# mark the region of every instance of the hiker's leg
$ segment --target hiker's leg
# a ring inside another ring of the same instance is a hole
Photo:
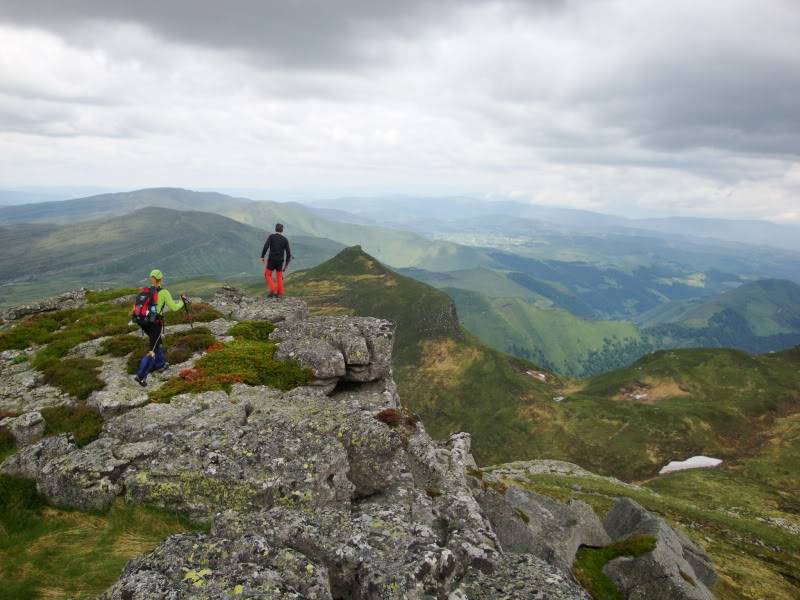
[[[269,288],[270,294],[274,294],[278,292],[277,291],[275,283],[272,276],[274,270],[267,268],[265,271],[265,277]]]
[[[278,269],[277,274],[277,291],[278,295],[283,296],[285,293],[283,271]]]
[[[145,361],[144,358],[140,364],[140,370],[137,374],[143,379],[156,368],[156,362],[157,352],[161,346],[162,325],[157,323],[150,323],[143,327],[148,337],[148,354],[144,357],[150,360]],[[142,370],[146,364],[146,370]]]
[[[140,362],[139,367],[136,374],[138,378],[142,380],[146,380],[148,374],[151,372],[154,360],[155,360],[153,356],[152,357],[148,351],[142,358]]]
[[[155,355],[153,365],[153,370],[159,370],[163,369],[166,365],[166,350],[162,342],[159,341],[155,351]]]

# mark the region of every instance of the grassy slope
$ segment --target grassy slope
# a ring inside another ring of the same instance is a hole
[[[632,323],[624,321],[592,321],[579,318],[564,310],[543,308],[522,298],[490,297],[464,290],[445,288],[456,304],[463,325],[483,341],[496,349],[531,360],[559,373],[579,376],[602,370],[622,366],[624,362],[609,363],[607,359],[599,360],[597,354],[603,352],[609,355],[609,348],[635,344],[641,340],[638,330]],[[613,357],[625,361],[626,355],[615,352]]]
[[[57,509],[35,500],[35,488],[26,493],[14,488],[33,486],[33,482],[0,476],[0,495],[4,496],[0,512],[0,524],[4,530],[0,540],[0,595],[6,600],[21,600],[63,598],[89,599],[104,591],[119,575],[128,560],[151,550],[167,536],[189,529],[189,524],[173,515],[141,507],[128,506],[119,501],[104,515]]]
[[[386,317],[398,321],[396,376],[404,401],[422,416],[430,432],[441,437],[463,429],[474,434],[476,455],[483,464],[533,457],[560,458],[627,479],[640,479],[654,475],[667,461],[702,453],[729,459],[755,454],[779,416],[800,410],[800,354],[796,351],[756,357],[728,350],[685,350],[656,353],[625,369],[579,382],[560,382],[553,376],[547,385],[525,374],[530,365],[489,348],[457,326],[448,297],[428,286],[393,273],[357,249],[349,249],[327,263],[289,279],[289,292],[303,295],[317,312],[343,312]],[[419,323],[430,315],[442,315],[434,331]],[[638,402],[622,391],[646,389],[648,397]],[[554,402],[555,396],[566,396],[562,402]]]
[[[529,452],[540,442],[532,435],[535,428],[517,418],[517,407],[532,401],[544,401],[550,392],[549,387],[524,372],[533,366],[489,348],[459,326],[452,302],[446,294],[389,270],[359,248],[350,248],[326,263],[309,271],[293,275],[288,282],[289,293],[304,297],[316,313],[331,314],[344,313],[384,317],[396,321],[395,374],[404,402],[420,414],[431,433],[440,437],[456,431],[466,430],[476,433],[475,453],[483,461],[506,460]]]

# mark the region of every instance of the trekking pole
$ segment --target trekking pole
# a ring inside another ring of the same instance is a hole
[[[187,297],[183,296],[182,297],[184,304],[184,309],[187,315],[188,320],[189,318],[190,327],[193,331],[193,320],[190,308],[191,304]]]

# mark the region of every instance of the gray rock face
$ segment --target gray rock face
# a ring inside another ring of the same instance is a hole
[[[0,420],[0,428],[5,428],[12,434],[18,447],[24,446],[39,440],[44,434],[46,425],[41,413],[36,411],[25,413],[17,417],[11,417]]]
[[[280,300],[264,298],[255,298],[247,296],[244,292],[236,288],[226,286],[218,290],[209,304],[215,308],[228,318],[236,320],[265,320],[274,323],[299,321],[306,318],[308,311],[306,303],[296,298],[281,298]]]
[[[605,546],[611,541],[602,524],[590,506],[580,501],[574,501],[564,504],[538,494],[515,487],[506,488],[491,484],[491,476],[486,476],[485,480],[476,483],[476,497],[492,524],[504,551],[514,553],[529,553],[559,567],[565,572],[569,572],[580,545]]]
[[[706,600],[714,598],[707,586],[712,586],[716,580],[709,558],[702,550],[682,535],[678,535],[666,522],[652,514],[637,503],[627,498],[622,498],[615,504],[605,521],[605,528],[614,540],[646,535],[655,537],[657,545],[654,551],[639,557],[621,557],[610,562],[604,567],[604,571],[626,597],[633,599],[663,600],[674,599]]]
[[[391,373],[391,359],[394,339],[393,324],[389,321],[367,317],[313,317],[297,323],[280,323],[271,335],[271,339],[278,342],[277,359],[295,359],[303,366],[312,369],[315,378],[313,384],[331,391],[339,380],[353,382],[367,382],[389,377]]]

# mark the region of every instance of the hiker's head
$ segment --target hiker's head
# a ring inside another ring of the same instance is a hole
[[[162,284],[163,278],[163,273],[157,269],[153,269],[150,273],[149,277],[152,285],[159,286]]]
[[[279,223],[278,222],[275,226],[275,231],[279,233],[281,233],[284,231],[284,227],[283,224]]]

